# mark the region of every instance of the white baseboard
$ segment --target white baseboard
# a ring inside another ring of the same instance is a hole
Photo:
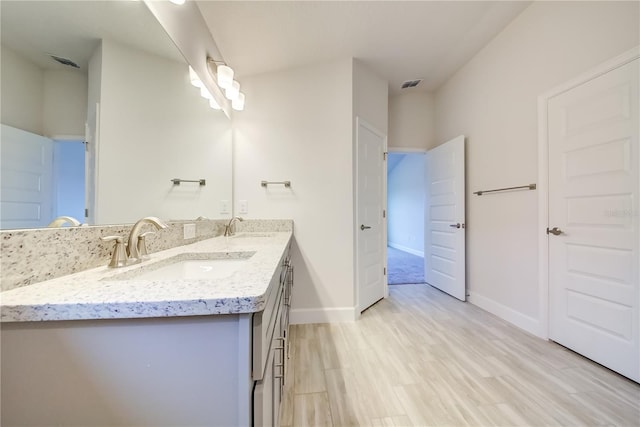
[[[396,243],[388,242],[388,246],[389,246],[396,249],[424,258],[424,251],[420,251],[403,246]]]
[[[303,309],[292,309],[290,313],[290,324],[296,324],[329,323],[350,322],[356,321],[356,311],[355,307],[343,307],[339,308],[325,308]]]
[[[541,328],[541,324],[538,319],[533,318],[523,314],[511,308],[499,303],[494,300],[475,293],[470,293],[467,299],[470,303],[475,305],[528,332],[539,337],[546,339],[546,334],[542,333]]]

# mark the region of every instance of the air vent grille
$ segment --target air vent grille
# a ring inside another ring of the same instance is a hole
[[[61,57],[54,55],[50,55],[50,57],[59,63],[63,65],[68,66],[79,69],[81,67],[80,66],[71,60],[66,58]]]
[[[420,79],[416,79],[414,80],[409,80],[402,83],[401,88],[401,89],[412,88],[417,86],[424,80]]]

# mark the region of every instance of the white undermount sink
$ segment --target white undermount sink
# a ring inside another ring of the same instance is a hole
[[[142,264],[140,268],[110,277],[106,280],[187,280],[218,279],[230,276],[237,271],[241,269],[255,252],[238,252],[233,253],[189,254],[180,255],[152,264],[146,265]]]

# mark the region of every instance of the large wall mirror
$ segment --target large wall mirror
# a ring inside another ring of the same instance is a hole
[[[92,225],[131,223],[144,216],[153,215],[169,220],[230,217],[232,148],[230,121],[222,111],[212,109],[196,88],[190,85],[187,64],[171,40],[143,2],[125,1],[20,1],[2,0],[1,6],[1,76],[0,229],[47,227],[57,217],[71,217]],[[175,185],[174,178],[187,181]],[[54,223],[68,225],[68,220]]]

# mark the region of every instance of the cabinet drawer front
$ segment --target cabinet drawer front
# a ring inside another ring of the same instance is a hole
[[[274,288],[268,298],[265,310],[254,315],[253,322],[253,345],[252,376],[254,380],[262,379],[268,354],[276,325],[275,325],[278,314],[278,309],[283,289],[278,283],[272,283],[280,278],[276,274],[270,286]]]

